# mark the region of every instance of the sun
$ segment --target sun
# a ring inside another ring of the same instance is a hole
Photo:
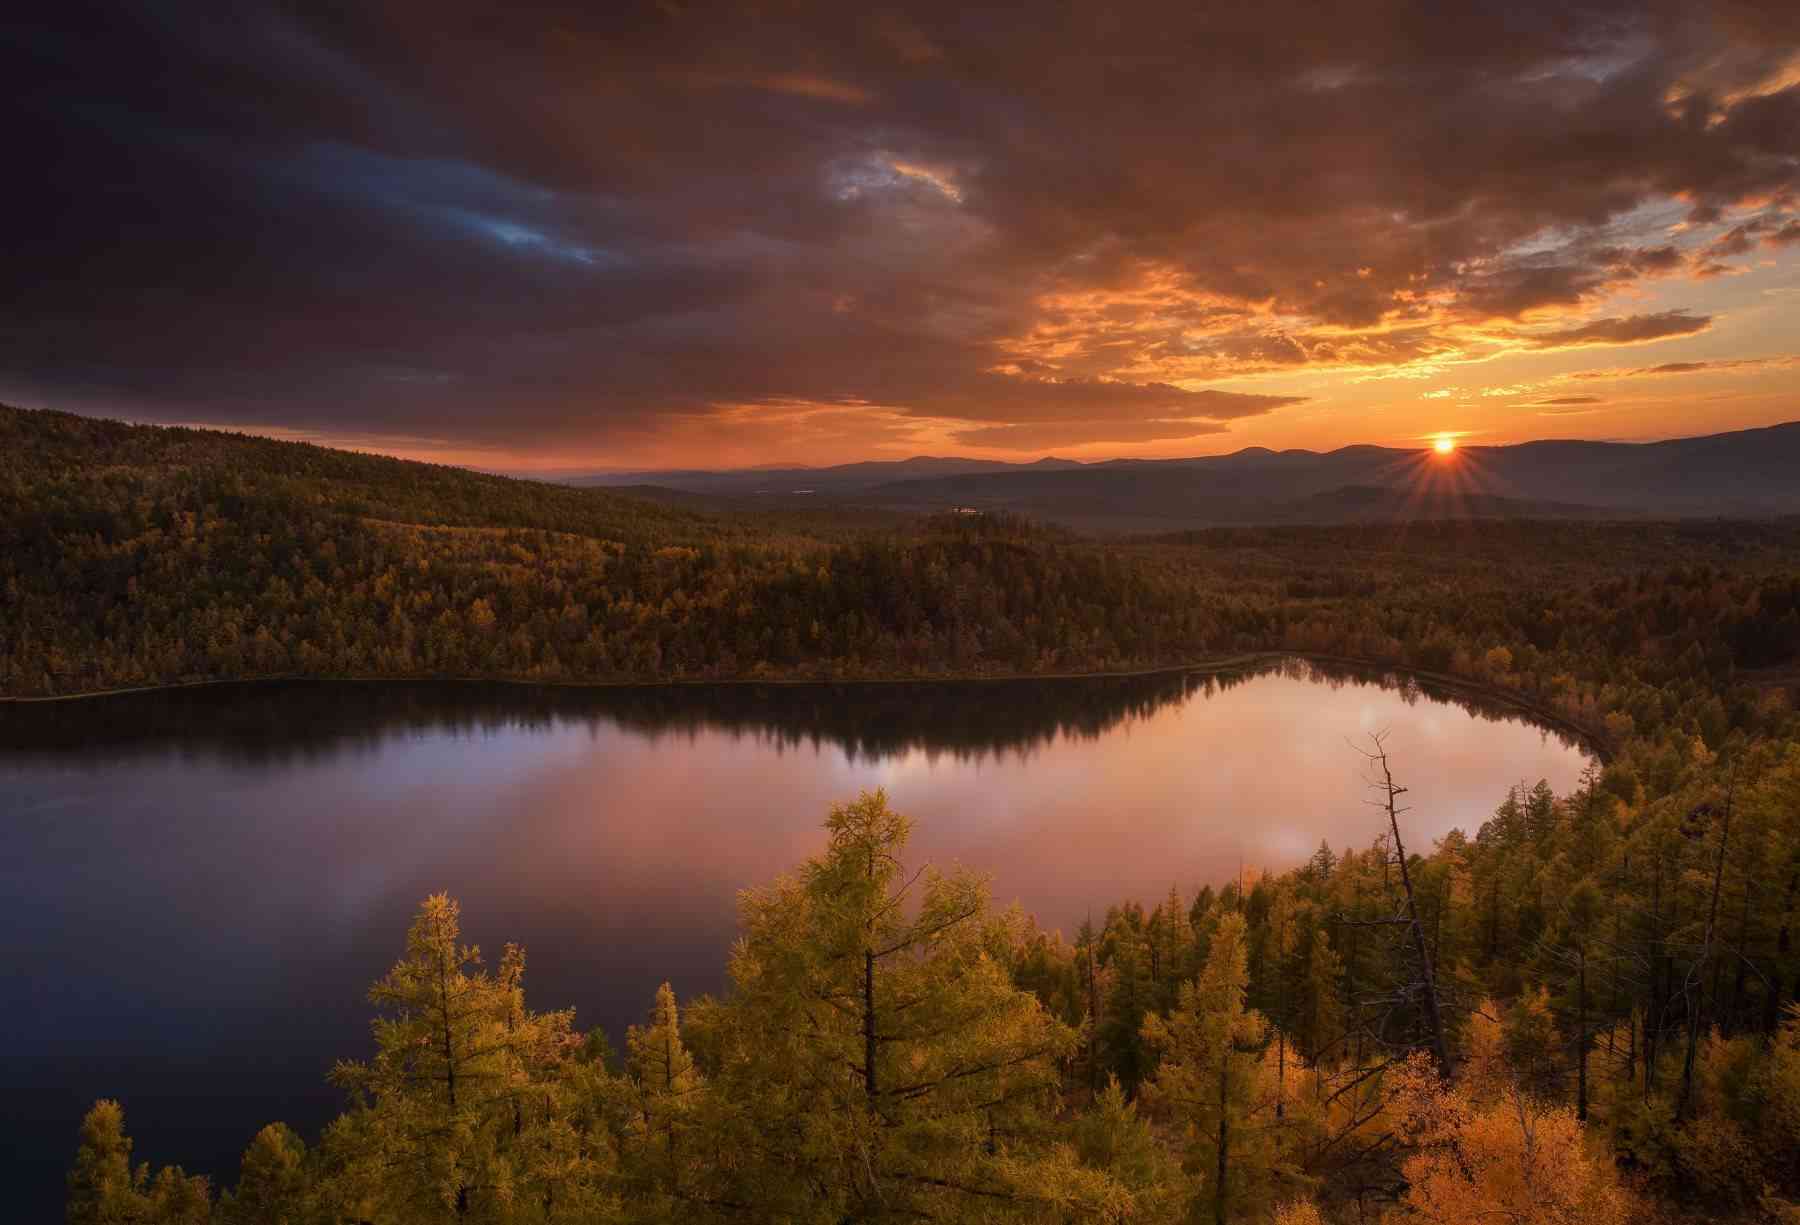
[[[1446,434],[1437,436],[1433,445],[1435,450],[1439,455],[1448,456],[1456,449],[1456,440],[1451,436]]]

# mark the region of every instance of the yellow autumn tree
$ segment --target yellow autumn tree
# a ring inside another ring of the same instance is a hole
[[[132,1142],[125,1133],[123,1110],[115,1100],[100,1100],[83,1117],[76,1160],[67,1177],[66,1221],[71,1225],[208,1225],[213,1207],[208,1179],[185,1174],[179,1166],[162,1167],[152,1179],[148,1163],[130,1164]]]
[[[608,1203],[596,1188],[611,1154],[596,1138],[579,1135],[565,1065],[578,1045],[570,1012],[530,1013],[523,1004],[523,950],[508,945],[498,975],[483,971],[478,948],[460,943],[460,907],[442,893],[423,902],[408,933],[406,954],[368,993],[381,1012],[373,1026],[378,1051],[369,1063],[339,1063],[332,1077],[353,1094],[356,1106],[330,1126],[325,1144],[336,1170],[329,1196],[344,1210],[386,1221],[435,1220],[517,1222],[582,1211],[598,1219]]]
[[[1263,1017],[1244,1004],[1248,983],[1246,922],[1235,911],[1221,918],[1199,979],[1183,984],[1177,1008],[1167,1017],[1147,1016],[1142,1030],[1148,1046],[1161,1053],[1161,1063],[1144,1088],[1145,1101],[1174,1124],[1183,1138],[1184,1164],[1199,1188],[1194,1210],[1220,1223],[1266,1206],[1280,1186],[1280,1161],[1273,1134],[1275,1087],[1266,1072],[1262,1057],[1269,1027]]]
[[[1387,1219],[1393,1222],[1430,1222],[1434,1225],[1470,1225],[1497,1220],[1548,1225],[1622,1225],[1631,1217],[1631,1200],[1619,1184],[1611,1162],[1593,1152],[1572,1110],[1539,1099],[1509,1084],[1490,1103],[1477,1103],[1464,1089],[1441,1080],[1426,1057],[1415,1054],[1395,1075],[1403,1134],[1415,1149],[1401,1166],[1408,1190]]]
[[[991,949],[1017,940],[1006,915],[991,915],[985,881],[968,873],[908,867],[903,857],[912,826],[877,790],[830,811],[825,851],[770,888],[746,891],[741,904],[744,934],[730,962],[734,991],[715,1017],[720,1069],[713,1096],[719,1115],[708,1122],[712,1201],[754,1205],[763,1219],[808,1222],[938,1219],[1124,1219],[1135,1207],[1130,1191],[1105,1171],[1084,1164],[1057,1128],[1061,1063],[1074,1053],[1077,1036],[1013,981]]]
[[[1271,1225],[1326,1225],[1324,1218],[1313,1201],[1304,1199],[1289,1202],[1278,1207],[1271,1219]]]
[[[273,1123],[260,1130],[242,1156],[237,1186],[221,1198],[217,1217],[229,1225],[297,1225],[306,1218],[308,1189],[305,1142],[290,1128],[281,1123]]]
[[[628,1029],[625,1086],[630,1113],[621,1154],[626,1175],[639,1195],[667,1201],[672,1211],[689,1188],[685,1169],[694,1159],[689,1142],[704,1085],[694,1059],[684,1045],[677,1002],[670,983],[660,985],[647,1024]]]

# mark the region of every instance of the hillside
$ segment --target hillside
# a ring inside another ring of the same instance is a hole
[[[0,421],[0,696],[42,696],[127,687],[262,676],[457,677],[588,683],[1031,675],[1157,668],[1268,650],[1301,650],[1488,678],[1479,658],[1494,644],[1524,642],[1571,670],[1596,643],[1637,642],[1649,676],[1694,645],[1700,668],[1723,684],[1740,670],[1788,668],[1800,651],[1793,572],[1800,524],[1553,523],[1421,514],[1395,525],[1382,520],[1392,496],[1359,488],[1325,493],[1333,514],[1368,522],[1230,529],[1103,545],[1000,513],[903,519],[828,511],[717,515],[599,490],[578,490],[217,432],[156,429],[4,408]],[[1570,693],[1534,696],[1584,727],[1598,726],[1589,700]]]
[[[829,676],[900,676],[1134,667],[1164,662],[1204,636],[1205,618],[1173,589],[1089,549],[1003,517],[947,524],[908,521],[904,532],[878,530],[882,518],[785,514],[713,516],[599,490],[580,490],[216,432],[129,426],[59,414],[0,410],[0,695],[44,695],[253,675],[468,676],[599,682]]]

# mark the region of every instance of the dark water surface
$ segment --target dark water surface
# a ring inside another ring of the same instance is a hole
[[[580,1026],[605,1025],[617,1040],[667,978],[681,996],[722,989],[738,888],[764,882],[819,848],[826,807],[876,785],[920,824],[914,856],[970,864],[992,874],[995,894],[1066,930],[1111,902],[1228,880],[1242,863],[1281,868],[1303,859],[1321,840],[1363,846],[1379,831],[1347,739],[1385,728],[1413,806],[1406,831],[1420,850],[1455,825],[1471,829],[1521,779],[1572,789],[1587,759],[1581,747],[1506,710],[1405,682],[1289,665],[1232,676],[840,687],[584,690],[441,684],[289,683],[217,687],[0,710],[0,1155],[17,1220],[60,1220],[61,1183],[82,1111],[99,1095],[121,1098],[139,1158],[234,1178],[236,1156],[262,1123],[283,1118],[311,1139],[340,1103],[323,1079],[333,1059],[369,1054],[366,988],[400,953],[409,915],[425,893],[446,889],[463,902],[467,937],[494,955],[507,939],[528,947],[527,997],[537,1008],[575,1006]]]

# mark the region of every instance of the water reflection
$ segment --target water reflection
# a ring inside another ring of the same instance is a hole
[[[279,1116],[311,1132],[337,1105],[321,1078],[331,1059],[367,1048],[366,986],[397,954],[409,912],[424,893],[445,888],[463,899],[472,938],[492,951],[511,938],[530,949],[530,996],[540,1007],[576,1005],[579,1023],[622,1030],[666,977],[683,996],[720,988],[738,888],[767,880],[817,848],[826,806],[877,784],[920,823],[917,854],[990,872],[996,893],[1063,927],[1123,896],[1152,897],[1229,877],[1240,861],[1277,867],[1299,860],[1320,841],[1363,844],[1376,832],[1346,739],[1390,727],[1419,842],[1480,820],[1510,782],[1543,777],[1568,790],[1586,760],[1576,746],[1504,709],[1408,682],[1292,664],[1241,673],[970,685],[584,690],[487,686],[304,684],[221,687],[9,709],[0,714],[0,810],[11,853],[0,867],[0,1148],[25,1166],[15,1181],[50,1215],[82,1107],[102,1093],[124,1097],[141,1155],[226,1174],[257,1125]]]
[[[1392,692],[1408,705],[1424,700],[1453,703],[1490,721],[1532,723],[1517,704],[1409,675],[1289,658],[1238,669],[1050,680],[588,688],[445,682],[355,682],[299,681],[231,684],[121,695],[95,701],[0,706],[0,750],[16,761],[25,755],[163,753],[210,755],[253,766],[325,761],[341,753],[374,750],[391,738],[438,732],[463,736],[507,730],[542,731],[569,724],[617,726],[653,739],[725,730],[782,749],[835,747],[852,760],[871,761],[914,749],[967,761],[1008,754],[1025,755],[1057,738],[1094,740],[1131,721],[1274,674],[1333,689],[1371,686]],[[1553,731],[1560,743],[1575,747],[1572,735]]]

